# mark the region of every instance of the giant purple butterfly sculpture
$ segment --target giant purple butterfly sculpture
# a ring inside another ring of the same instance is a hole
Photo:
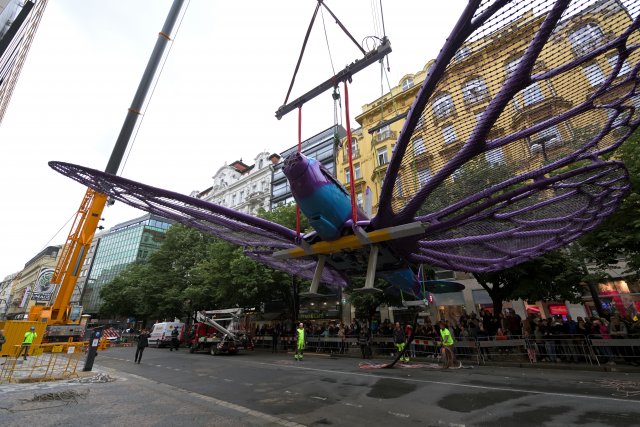
[[[416,281],[411,267],[424,263],[447,269],[470,272],[487,272],[510,267],[566,244],[593,229],[617,208],[629,187],[628,174],[622,162],[605,159],[636,130],[640,121],[640,92],[638,88],[639,0],[471,1],[435,61],[430,63],[428,73],[409,111],[384,177],[377,215],[369,220],[360,213],[356,224],[352,221],[350,196],[341,185],[314,160],[298,153],[286,159],[284,169],[297,202],[315,230],[299,239],[294,230],[211,203],[83,167],[59,162],[49,163],[56,170],[112,198],[196,228],[243,247],[248,256],[271,267],[301,277],[335,285],[345,285],[351,275],[367,275],[367,288],[373,288],[373,277],[381,277],[401,289],[414,289]]]

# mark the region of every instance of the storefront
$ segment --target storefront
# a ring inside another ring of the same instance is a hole
[[[618,315],[623,317],[628,316],[632,317],[640,312],[640,286],[638,282],[627,281],[620,279],[598,284],[598,295],[602,303],[603,309],[613,315]],[[584,298],[585,305],[593,317],[598,315],[593,300],[589,295]]]

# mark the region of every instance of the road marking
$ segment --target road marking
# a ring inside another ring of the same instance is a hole
[[[313,399],[321,400],[324,401],[328,399],[326,397],[312,396],[310,397]]]
[[[492,386],[485,386],[468,384],[464,384],[442,381],[426,380],[410,378],[397,378],[369,373],[361,373],[330,370],[292,364],[289,368],[318,372],[381,379],[429,384],[442,385],[465,388],[499,391],[516,392],[527,394],[552,396],[581,399],[603,400],[629,403],[639,401],[635,399],[626,399],[603,396],[596,396],[584,394],[539,391],[515,388]],[[256,364],[282,368],[284,365],[265,362],[251,362]]]
[[[229,402],[184,389],[154,380],[134,374],[127,373],[126,375],[137,378],[139,380],[159,384],[186,394],[200,398],[200,399],[238,412],[276,424],[288,427],[306,427],[305,425],[287,420],[245,407]]]
[[[403,418],[408,418],[410,417],[409,414],[397,413],[389,411],[388,412],[389,414],[395,416]]]
[[[362,405],[349,403],[344,403],[345,406],[349,406],[358,408],[362,408]]]

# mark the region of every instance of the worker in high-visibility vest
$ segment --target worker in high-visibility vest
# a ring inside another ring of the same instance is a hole
[[[37,338],[37,334],[33,325],[28,332],[25,333],[23,342],[19,352],[16,357],[17,359],[24,351],[24,360],[28,360],[27,359],[28,352],[32,344],[34,339]]]
[[[449,329],[444,321],[440,321],[439,324],[442,347],[441,352],[442,352],[443,366],[446,369],[450,367],[454,364],[455,360],[455,355],[453,347],[454,345],[454,340]]]
[[[304,324],[300,323],[298,328],[297,331],[297,340],[296,351],[294,357],[296,360],[301,361],[303,358],[303,353],[305,346],[305,335]]]

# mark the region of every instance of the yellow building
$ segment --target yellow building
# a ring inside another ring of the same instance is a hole
[[[42,251],[32,259],[26,263],[24,268],[14,280],[12,293],[10,298],[11,302],[7,314],[7,319],[23,320],[29,312],[32,306],[38,304],[43,305],[47,305],[54,296],[57,289],[50,282],[53,271],[57,263],[57,259],[61,251],[60,246],[49,246]]]
[[[607,108],[605,104],[631,88],[631,82],[626,82],[638,57],[635,51],[623,62],[614,46],[589,59],[591,53],[620,35],[632,22],[623,4],[616,0],[601,0],[591,4],[562,20],[542,50],[531,74],[533,82],[516,94],[505,107],[490,129],[488,142],[521,131],[528,131],[528,135],[481,154],[452,173],[448,181],[455,180],[465,167],[488,171],[479,181],[458,189],[457,197],[461,199],[516,174],[520,174],[554,161],[581,147],[600,132],[610,120],[615,126],[624,121],[629,112],[618,113],[614,108]],[[393,208],[396,212],[461,150],[491,102],[495,100],[505,81],[515,73],[521,57],[540,27],[543,17],[528,10],[500,27],[470,38],[456,53],[425,107],[402,162],[393,194]],[[397,139],[419,88],[434,63],[432,59],[418,73],[405,75],[387,94],[363,106],[356,120],[361,127],[353,132],[353,162],[356,196],[359,205],[373,216],[377,211],[383,179]],[[614,84],[596,102],[601,108],[585,108],[585,112],[557,124],[547,125],[545,121],[580,106],[610,78]],[[346,143],[345,139],[335,161],[338,180],[349,186],[349,167]],[[592,150],[606,148],[625,132],[623,128],[608,133]],[[578,58],[586,58],[577,66],[566,70],[560,67]],[[634,31],[627,45],[640,41],[638,34]],[[635,97],[627,101],[627,105],[640,106],[639,98]],[[435,202],[433,208],[445,206],[448,200]]]

